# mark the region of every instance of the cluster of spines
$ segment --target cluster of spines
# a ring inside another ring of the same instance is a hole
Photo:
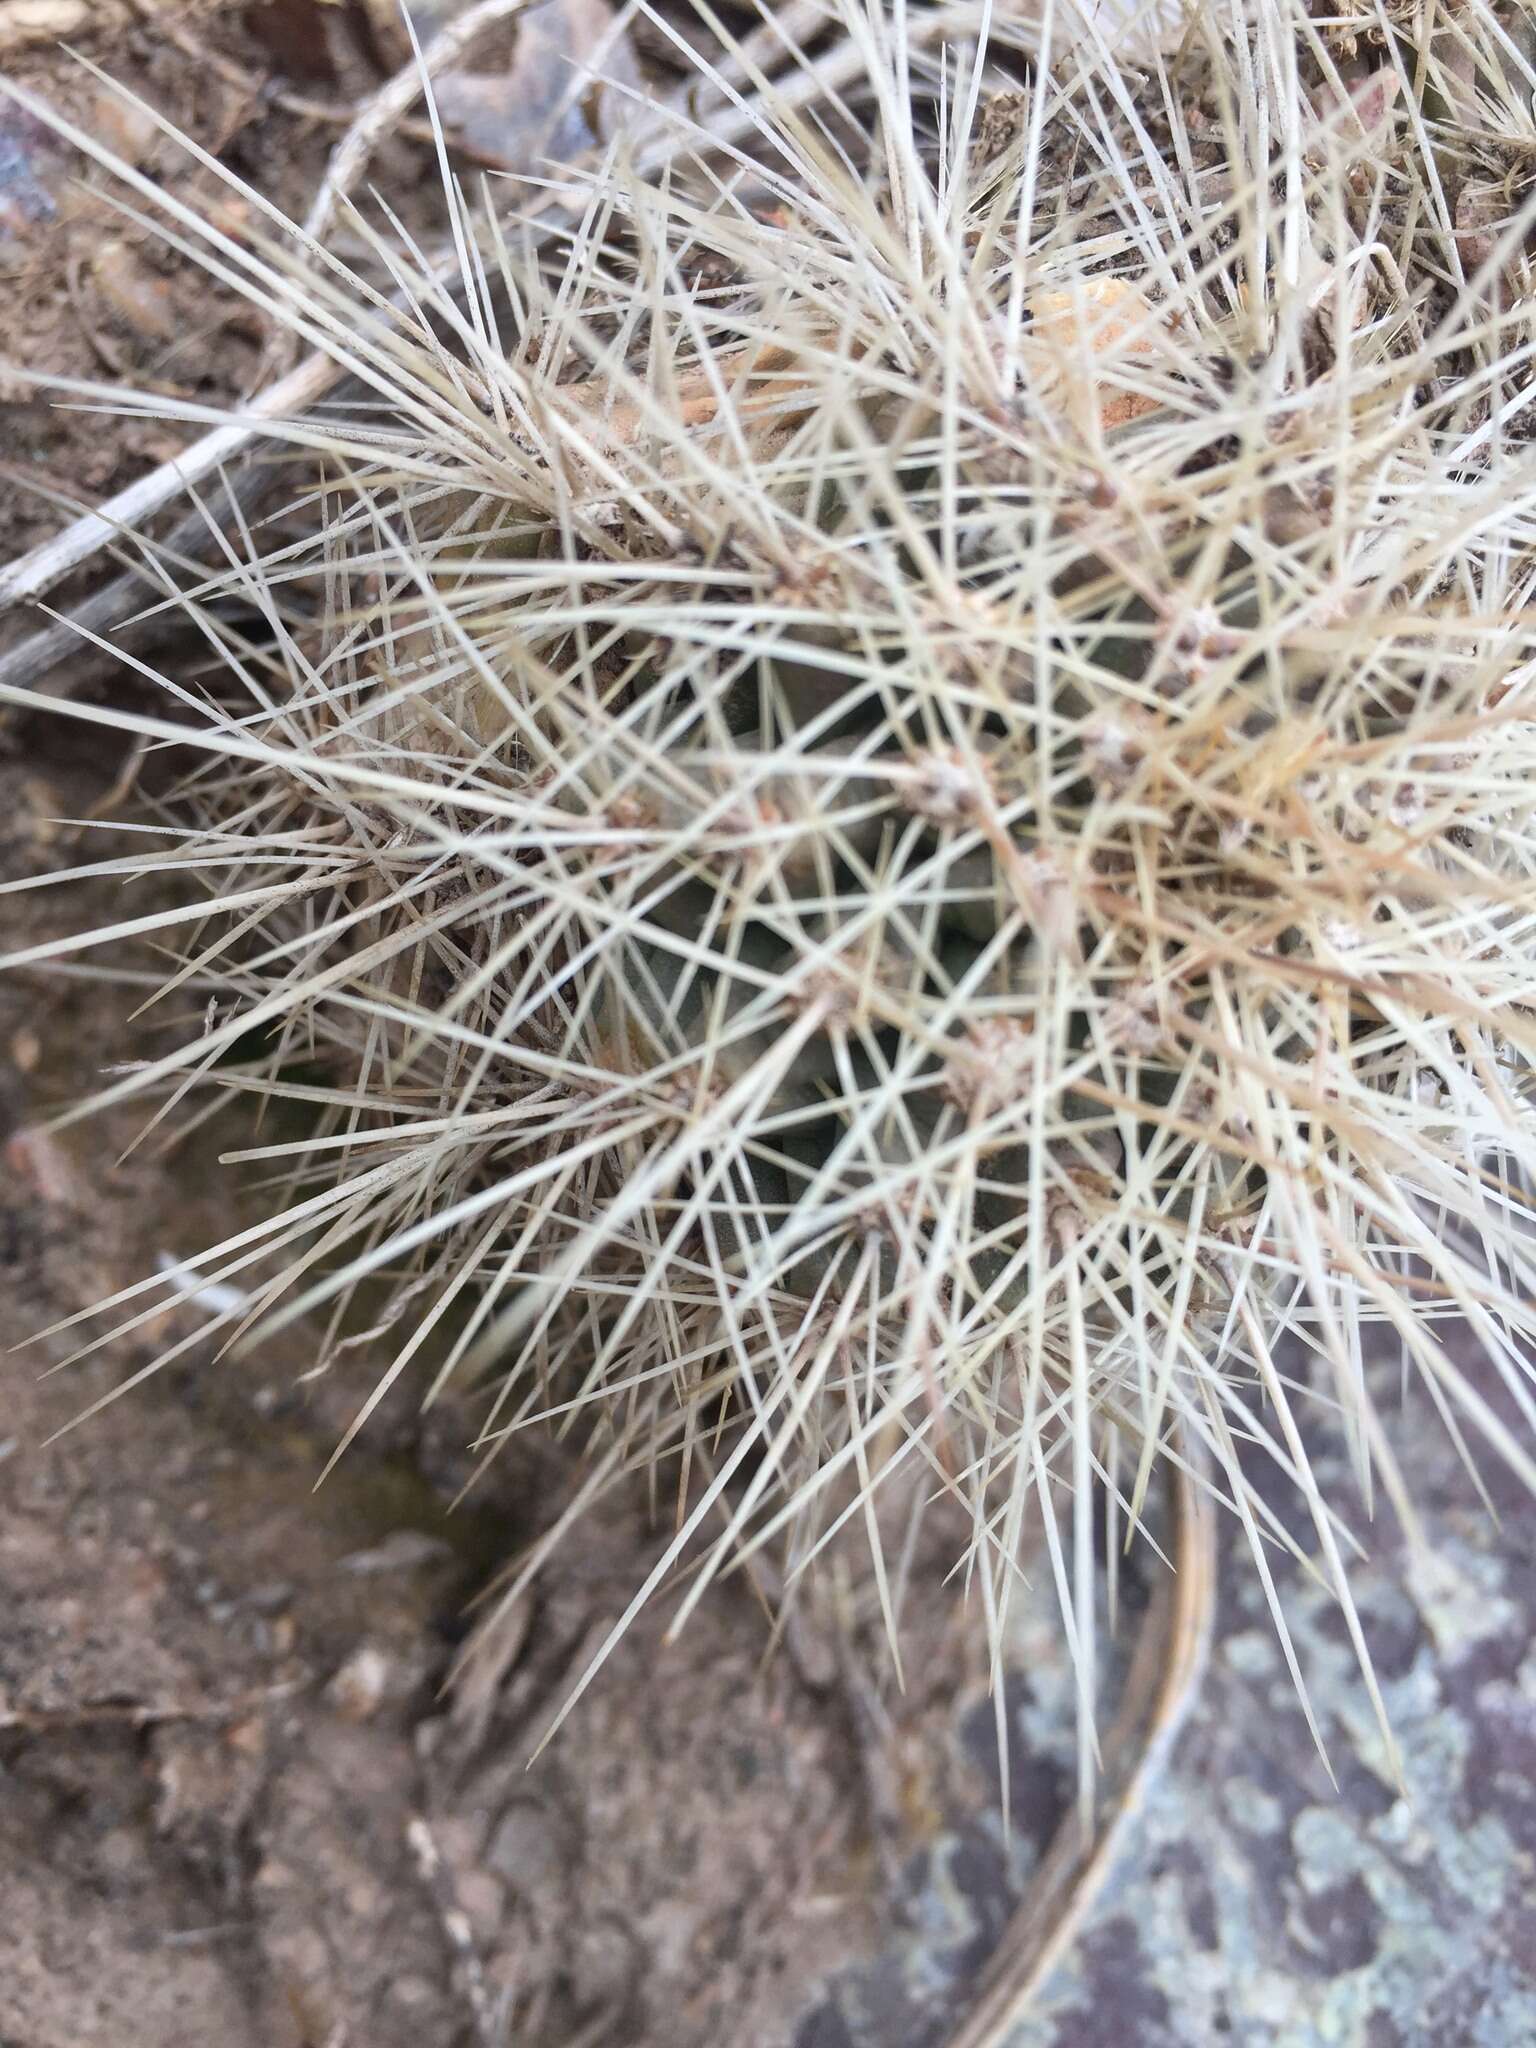
[[[1304,131],[1266,135],[1238,40],[1209,29],[1134,78],[1083,50],[1038,80],[991,157],[964,126],[972,72],[913,105],[871,20],[849,11],[873,81],[869,164],[851,164],[828,126],[769,98],[754,155],[658,190],[608,165],[550,275],[495,234],[471,240],[468,310],[423,274],[403,316],[374,298],[348,349],[378,416],[308,422],[299,435],[326,463],[324,540],[231,568],[187,598],[247,696],[210,708],[203,830],[164,861],[218,878],[194,928],[217,933],[176,983],[218,993],[214,1028],[107,1092],[197,1080],[311,1101],[316,1133],[251,1151],[288,1177],[291,1203],[202,1262],[216,1278],[252,1277],[251,1320],[325,1311],[338,1344],[353,1291],[384,1277],[401,1340],[373,1400],[435,1347],[433,1391],[477,1361],[504,1368],[481,1433],[487,1447],[537,1420],[591,1421],[602,1472],[673,1465],[686,1507],[672,1557],[708,1545],[684,1609],[724,1565],[772,1541],[794,1577],[850,1522],[867,1534],[894,1633],[879,1502],[959,1497],[999,1655],[1024,1519],[1071,1491],[1076,1561],[1059,1586],[1086,1674],[1095,1484],[1136,1523],[1159,1455],[1214,1467],[1270,1586],[1269,1549],[1299,1547],[1248,1477],[1240,1446],[1268,1451],[1306,1498],[1323,1573],[1348,1610],[1343,1505],[1317,1492],[1282,1332],[1311,1350],[1310,1385],[1344,1416],[1363,1490],[1400,1491],[1364,1365],[1360,1324],[1388,1324],[1442,1416],[1536,1475],[1523,1446],[1437,1343],[1438,1316],[1463,1314],[1528,1420],[1527,1014],[1533,916],[1530,468],[1513,436],[1523,316],[1494,276],[1512,237],[1447,286],[1455,232],[1396,203],[1397,182],[1429,145],[1395,59],[1352,80],[1298,8],[1254,46],[1303,92]],[[348,287],[333,269],[296,300],[307,331],[337,340]],[[207,601],[233,588],[262,610],[271,645],[234,646]],[[289,581],[323,593],[321,636],[282,601]],[[1156,150],[1138,110],[1151,90],[1174,146]],[[254,1065],[217,1064],[256,1029],[269,1035]],[[1492,9],[1483,61],[1508,65]]]

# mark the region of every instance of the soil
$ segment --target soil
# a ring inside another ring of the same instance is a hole
[[[572,1468],[559,1445],[529,1447],[459,1503],[471,1422],[460,1408],[386,1407],[316,1492],[314,1483],[366,1386],[367,1359],[315,1381],[303,1330],[219,1355],[195,1298],[112,1296],[241,1225],[248,1211],[217,1155],[250,1138],[233,1112],[177,1135],[119,1111],[42,1135],[38,1122],[158,1040],[126,961],[10,975],[0,992],[0,1932],[0,2041],[9,2047],[490,2048],[940,2048],[1069,1802],[1072,1694],[1046,1571],[1017,1614],[1000,1710],[938,1553],[917,1560],[904,1694],[896,1692],[856,1588],[834,1576],[778,1650],[763,1597],[744,1577],[719,1586],[672,1644],[664,1605],[646,1610],[552,1744],[530,1762],[549,1721],[666,1541],[666,1517],[642,1496],[615,1496],[498,1628],[473,1684],[448,1686],[456,1652],[507,1565],[570,1495]],[[1408,1809],[1389,1782],[1334,1620],[1320,1607],[1297,1624],[1344,1794],[1334,1799],[1244,1587],[1228,1604],[1208,1701],[1143,1825],[1142,1847],[1016,2046],[1478,2042],[1504,2048],[1536,2037],[1528,1905],[1536,1832],[1531,1794],[1531,1504],[1511,1494],[1497,1538],[1452,1455],[1413,1442],[1428,1531],[1453,1562],[1427,1579],[1390,1537],[1357,1586],[1420,1794]],[[12,106],[0,106],[0,475],[0,561],[174,452],[192,427],[61,409],[25,376],[131,383],[173,403],[227,406],[251,389],[266,338],[260,321],[133,221],[100,178]],[[380,77],[367,8],[112,3],[68,27],[82,52],[286,210],[302,214],[339,129],[316,105],[343,108]],[[111,738],[51,721],[10,728],[0,768],[0,882],[21,881],[123,851],[130,822]],[[0,44],[6,70],[181,200],[231,207],[208,172],[43,35]],[[6,950],[118,915],[119,886],[91,878],[0,900]],[[394,198],[431,215],[430,162],[406,141],[379,165]],[[995,1756],[999,1720],[1014,1750],[1005,1812]],[[274,98],[279,58],[306,74]],[[1142,1588],[1122,1587],[1129,1634]]]

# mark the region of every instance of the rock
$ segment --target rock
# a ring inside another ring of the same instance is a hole
[[[389,1662],[378,1648],[370,1644],[363,1644],[335,1672],[325,1690],[325,1697],[339,1715],[348,1721],[361,1722],[371,1719],[383,1701],[389,1688],[391,1673]]]

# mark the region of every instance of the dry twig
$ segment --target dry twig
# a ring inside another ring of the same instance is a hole
[[[215,429],[92,512],[0,570],[0,612],[35,601],[120,536],[149,522],[178,494],[249,452],[267,424],[305,411],[329,393],[341,379],[341,367],[318,352],[253,399],[231,423]],[[656,106],[636,150],[637,169],[653,173],[674,155],[704,143],[682,94]],[[819,91],[833,92],[846,86],[862,60],[859,50],[844,45],[831,52],[814,76],[802,73],[777,97],[785,108],[802,104]],[[752,104],[738,100],[712,118],[709,140],[725,148],[750,133],[759,117]],[[939,11],[932,22],[912,25],[913,50],[943,34],[956,37],[974,25],[972,7]],[[378,146],[368,108],[338,148],[339,157],[360,127],[368,129],[365,154]],[[458,36],[479,16],[476,33],[489,24],[478,8],[455,25]],[[414,89],[399,87],[404,105],[409,105],[419,84],[419,71],[403,74]],[[540,211],[541,199],[553,211],[556,196],[547,192],[531,201],[528,212]],[[723,65],[719,76],[729,83],[738,67]],[[435,43],[424,59],[429,70],[437,60]],[[22,686],[0,666],[0,682]],[[499,0],[505,11],[528,0]],[[317,218],[319,196],[310,218]]]
[[[307,410],[335,385],[342,373],[339,365],[317,353],[258,395],[236,418],[209,433],[106,501],[98,510],[81,515],[59,534],[25,554],[0,573],[0,611],[37,601],[72,571],[125,534],[138,531],[179,493],[193,488],[246,452],[268,424]]]

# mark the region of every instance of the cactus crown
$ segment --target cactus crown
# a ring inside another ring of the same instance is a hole
[[[888,25],[848,7],[874,99],[855,158],[842,113],[769,91],[752,145],[656,184],[611,161],[588,181],[553,264],[461,209],[468,305],[395,250],[412,309],[394,312],[335,267],[312,275],[291,319],[364,376],[376,409],[292,430],[322,450],[324,534],[259,563],[243,558],[188,599],[244,691],[209,707],[202,833],[175,854],[213,863],[190,978],[227,1005],[211,1031],[110,1089],[185,1085],[241,1041],[248,1057],[215,1076],[310,1096],[317,1131],[256,1155],[282,1164],[293,1200],[261,1233],[208,1254],[209,1274],[252,1273],[273,1320],[341,1307],[369,1275],[388,1279],[398,1344],[379,1399],[435,1329],[455,1331],[439,1373],[495,1359],[486,1445],[541,1418],[594,1421],[599,1475],[664,1460],[688,1495],[677,1544],[706,1543],[686,1604],[743,1549],[782,1544],[792,1579],[847,1521],[866,1528],[894,1633],[876,1501],[901,1473],[966,1502],[987,1625],[1000,1640],[1025,1513],[1070,1511],[1076,1547],[1051,1545],[1080,1662],[1090,1665],[1094,1485],[1135,1522],[1159,1455],[1215,1471],[1269,1587],[1269,1551],[1298,1544],[1249,1475],[1252,1451],[1272,1458],[1309,1507],[1318,1566],[1348,1609],[1342,1503],[1321,1498],[1306,1457],[1307,1408],[1338,1411],[1363,1492],[1399,1493],[1360,1329],[1387,1324],[1440,1415],[1536,1476],[1516,1435],[1441,1349],[1440,1315],[1468,1318],[1523,1416],[1534,1314],[1525,1222],[1533,891],[1530,465],[1519,424],[1521,214],[1467,264],[1441,210],[1400,200],[1439,161],[1397,43],[1368,61],[1283,9],[1253,45],[1205,26],[1137,73],[1081,40],[1019,92],[982,95],[979,60],[916,94]],[[224,587],[258,598],[272,642],[238,646],[207,604]],[[1523,63],[1487,9],[1481,92]],[[288,590],[322,590],[318,625]]]

